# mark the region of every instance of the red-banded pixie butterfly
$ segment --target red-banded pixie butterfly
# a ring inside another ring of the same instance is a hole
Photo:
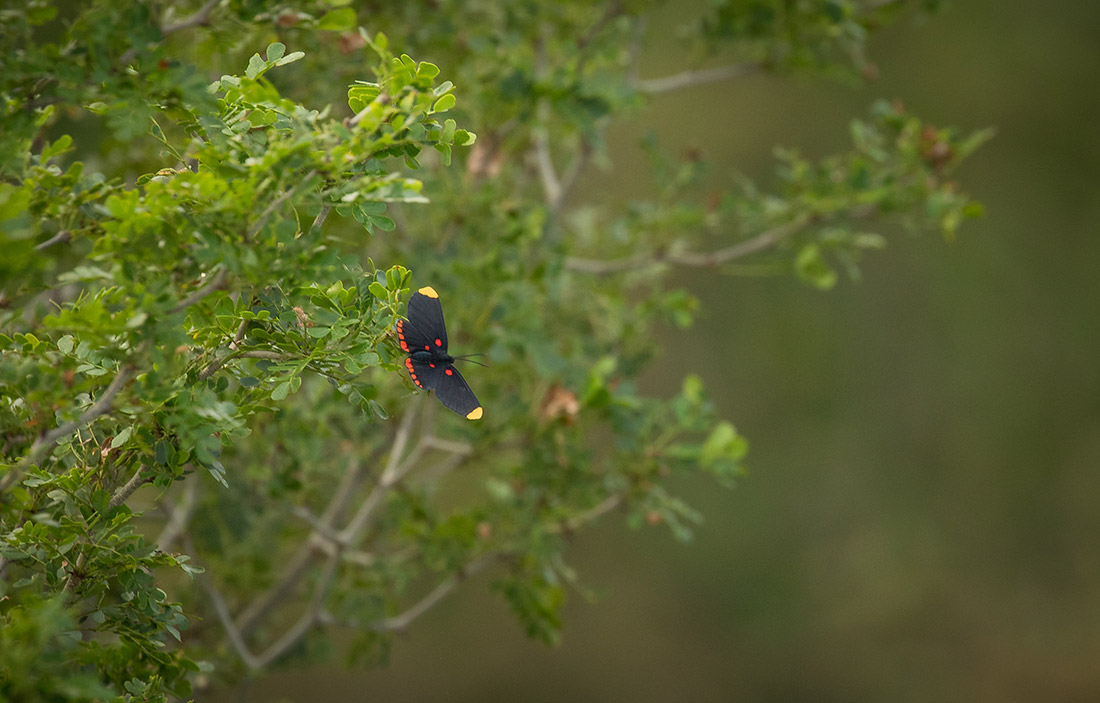
[[[453,364],[456,358],[448,354],[447,336],[441,303],[437,292],[432,287],[422,287],[410,297],[407,309],[407,320],[398,320],[396,329],[400,348],[409,355],[404,363],[417,387],[433,391],[445,407],[472,420],[480,419],[483,414],[483,409],[473,392]]]

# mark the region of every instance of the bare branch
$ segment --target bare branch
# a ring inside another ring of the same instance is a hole
[[[532,128],[532,135],[535,151],[535,158],[547,205],[552,209],[556,209],[562,198],[563,194],[562,186],[553,163],[550,150],[548,130],[542,125]],[[547,103],[541,103],[539,107],[540,116],[544,111],[543,107]]]
[[[249,350],[241,352],[233,352],[220,359],[216,359],[201,371],[198,376],[199,380],[205,380],[222,368],[224,364],[236,358],[255,358],[282,361],[288,359],[287,355],[277,352],[266,350]]]
[[[316,624],[320,621],[324,602],[336,572],[338,559],[334,557],[328,559],[326,566],[316,585],[306,610],[292,626],[275,642],[259,655],[252,654],[244,638],[244,631],[234,623],[227,604],[207,573],[199,573],[199,581],[210,598],[231,643],[246,666],[253,670],[258,670],[266,667],[290,648]],[[188,552],[195,553],[194,546],[189,536],[185,536]]]
[[[281,579],[264,593],[252,600],[249,604],[236,618],[236,625],[241,631],[246,633],[291,592],[306,574],[315,554],[318,549],[323,551],[327,543],[319,533],[310,535],[289,560],[284,568]],[[351,459],[332,497],[319,519],[320,524],[331,526],[338,516],[345,509],[353,494],[353,488],[363,469],[363,463],[356,457]]]
[[[177,22],[169,24],[163,25],[161,29],[162,34],[167,35],[193,27],[207,24],[212,10],[218,5],[221,0],[208,0],[200,9],[191,15]]]
[[[739,78],[759,71],[763,68],[763,64],[758,62],[748,62],[723,66],[709,69],[691,70],[669,76],[652,79],[641,79],[636,82],[636,86],[641,92],[655,94],[673,91],[693,86]]]
[[[282,637],[256,658],[256,664],[253,668],[263,668],[283,654],[320,621],[324,603],[337,569],[338,559],[334,557],[330,557],[322,574],[315,587],[313,595],[307,609],[291,627],[286,631]]]
[[[215,274],[211,278],[207,283],[195,291],[189,296],[177,304],[171,311],[173,313],[179,312],[200,301],[212,293],[224,287],[228,279],[228,273],[227,269],[222,268]]]
[[[368,627],[378,632],[403,631],[414,621],[444,598],[467,578],[481,571],[500,555],[494,554],[487,554],[473,560],[463,568],[440,583],[430,592],[412,606],[398,615],[382,619],[371,623]]]
[[[230,642],[242,660],[249,668],[254,670],[260,668],[259,662],[249,649],[244,639],[243,633],[234,623],[227,604],[208,573],[202,572],[197,575],[197,580],[206,592],[212,603],[219,620],[225,630]],[[195,554],[194,546],[189,535],[184,535],[185,547],[189,553]]]
[[[332,208],[332,206],[326,203],[322,205],[321,209],[311,225],[309,231],[312,232],[322,226],[326,220]]]
[[[556,214],[561,208],[567,195],[573,188],[590,159],[593,151],[591,144],[585,139],[581,144],[578,151],[574,156],[566,172],[559,182],[559,191],[557,200],[550,204],[551,214]]]
[[[392,486],[398,482],[414,463],[409,461],[403,462],[402,458],[409,438],[416,406],[411,406],[401,418],[387,463],[374,489],[370,492],[346,527],[340,533],[341,542],[348,545],[355,544],[365,528],[370,518]]]
[[[142,485],[152,481],[152,477],[142,477],[142,472],[147,468],[143,465],[140,465],[131,478],[114,492],[108,504],[108,509],[112,509],[121,505],[131,496],[136,489]]]
[[[803,229],[819,218],[809,215],[804,215],[790,222],[777,226],[750,239],[741,241],[728,247],[714,251],[701,253],[689,252],[658,252],[609,260],[595,260],[571,257],[567,258],[565,264],[567,269],[579,272],[600,275],[638,270],[654,265],[667,264],[694,267],[715,267],[774,246],[784,239]]]
[[[550,533],[570,533],[578,529],[620,506],[625,500],[625,494],[619,493],[609,496],[591,508],[575,515],[559,524],[546,526],[546,531]]]
[[[182,498],[170,508],[168,520],[155,540],[155,544],[163,551],[170,551],[175,542],[185,530],[189,522],[197,500],[199,482],[193,476],[186,484]]]
[[[35,251],[42,251],[56,244],[67,242],[71,239],[72,235],[71,231],[67,230],[61,230],[51,238],[38,244],[34,248]]]

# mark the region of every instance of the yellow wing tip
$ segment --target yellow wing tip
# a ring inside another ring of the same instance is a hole
[[[467,419],[474,420],[481,419],[483,415],[483,407],[479,406],[465,416]]]
[[[433,298],[439,298],[439,296],[435,289],[429,286],[419,288],[418,293],[419,293],[428,297]]]

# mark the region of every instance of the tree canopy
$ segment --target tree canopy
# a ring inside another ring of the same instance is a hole
[[[650,96],[766,72],[864,80],[875,72],[863,49],[869,31],[925,2],[831,0],[716,2],[683,30],[698,62],[652,77],[638,75],[652,2],[386,3],[365,13],[337,0],[287,7],[229,0],[168,4],[139,0],[63,4],[40,0],[2,10],[0,93],[0,440],[0,697],[10,700],[169,700],[280,664],[325,656],[333,632],[351,633],[351,660],[371,664],[384,657],[392,639],[473,573],[491,568],[495,588],[530,637],[554,643],[568,587],[579,579],[564,558],[570,535],[611,512],[687,539],[700,516],[668,489],[669,476],[702,473],[727,486],[740,476],[747,443],[730,422],[717,417],[699,378],[687,374],[672,397],[650,397],[638,382],[660,348],[660,331],[691,326],[698,304],[668,273],[693,266],[735,273],[734,264],[752,261],[825,290],[857,273],[861,254],[882,247],[895,224],[952,235],[979,208],[950,177],[955,166],[989,136],[929,125],[896,102],[880,102],[851,126],[851,150],[818,160],[779,150],[774,188],[741,176],[720,194],[698,187],[705,163],[698,155],[670,156],[651,140],[642,145],[653,172],[653,192],[621,203],[575,188],[583,177],[611,178],[607,138],[624,117],[645,115]],[[483,353],[487,366],[466,373],[486,412],[475,422],[451,414],[411,384],[394,330],[411,292],[427,285],[440,292],[454,353]]]

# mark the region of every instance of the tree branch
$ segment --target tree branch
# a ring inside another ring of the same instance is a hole
[[[277,361],[282,361],[288,358],[286,354],[267,350],[248,350],[239,352],[232,352],[224,357],[213,361],[199,373],[198,380],[205,380],[222,368],[227,362],[237,358],[252,358],[265,359]]]
[[[416,413],[415,406],[411,406],[403,416],[397,429],[389,458],[377,484],[362,503],[354,516],[340,533],[340,540],[347,545],[354,544],[362,533],[370,518],[381,502],[385,495],[407,472],[413,463],[401,461],[411,430],[413,418]]]
[[[618,507],[625,502],[625,493],[618,493],[609,496],[593,507],[555,525],[550,525],[545,528],[548,533],[562,533],[567,534],[575,531]]]
[[[170,312],[177,313],[200,301],[217,290],[223,288],[228,279],[228,269],[222,268],[215,274],[211,278],[207,283],[195,291],[189,296],[177,304]]]
[[[548,132],[544,126],[538,126],[532,129],[532,136],[535,149],[535,158],[547,205],[552,209],[556,209],[563,196],[562,186],[555,169],[550,152]],[[541,103],[539,112],[543,112],[542,107],[546,103]]]
[[[245,641],[243,632],[235,625],[225,600],[214,584],[212,577],[205,571],[197,574],[197,580],[206,592],[212,603],[216,613],[232,645],[242,660],[252,670],[259,668],[258,660],[249,649]],[[184,539],[185,548],[191,555],[195,553],[194,545],[189,535],[185,534]]]
[[[657,252],[609,260],[596,260],[572,257],[567,257],[565,265],[568,270],[599,275],[632,271],[658,264],[668,264],[692,267],[702,267],[713,268],[748,255],[774,246],[784,239],[798,232],[820,218],[812,215],[804,215],[790,222],[779,225],[752,238],[715,251],[699,253],[691,252]]]
[[[500,555],[494,553],[481,556],[473,560],[460,570],[438,584],[435,588],[409,608],[398,615],[382,619],[368,625],[369,628],[378,632],[403,631],[414,621],[444,598],[466,579],[482,570]]]
[[[114,492],[108,504],[108,509],[113,509],[124,503],[134,492],[139,487],[144,484],[152,481],[152,477],[142,477],[142,472],[146,469],[145,465],[140,465],[131,478]]]
[[[319,533],[313,533],[306,539],[286,564],[282,576],[279,581],[262,594],[251,601],[248,605],[236,618],[236,625],[242,632],[246,633],[287,596],[306,574],[311,563],[316,550],[326,543]],[[350,461],[330,501],[319,519],[319,523],[328,526],[329,531],[335,520],[345,508],[353,495],[353,488],[362,470],[363,464],[356,458]]]
[[[758,72],[765,66],[759,62],[746,62],[707,69],[691,70],[664,77],[652,79],[638,79],[635,84],[636,88],[642,92],[650,94],[655,94],[673,91],[697,85],[735,79]]]
[[[323,609],[323,605],[336,572],[339,560],[334,556],[329,558],[324,571],[319,579],[306,611],[299,618],[281,637],[266,650],[256,658],[256,664],[253,668],[263,668],[283,654],[308,632],[320,619]]]
[[[37,251],[41,251],[59,243],[67,242],[71,239],[72,235],[71,231],[67,230],[61,230],[51,238],[35,245],[34,250]]]
[[[177,22],[169,24],[162,25],[161,30],[162,34],[167,35],[193,27],[208,24],[209,18],[212,11],[219,3],[222,0],[208,0],[200,9],[191,15]]]
[[[197,500],[199,482],[192,477],[187,483],[182,498],[170,508],[168,520],[155,540],[155,544],[163,551],[170,551],[172,546],[185,530]]]

